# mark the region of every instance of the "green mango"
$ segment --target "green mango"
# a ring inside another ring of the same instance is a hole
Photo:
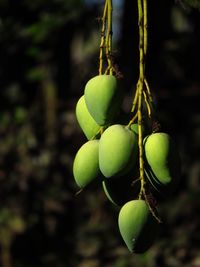
[[[115,76],[111,75],[99,75],[94,77],[88,81],[85,87],[84,96],[85,94],[85,99],[88,110],[95,121],[101,126],[110,124],[113,120],[114,118],[117,114],[119,109],[122,102],[122,95],[121,91],[119,87],[119,83]]]
[[[137,139],[137,135],[131,130],[124,126],[119,124],[116,124],[109,127],[105,130],[101,136],[99,143],[99,163],[100,169],[103,175],[108,178],[116,175],[120,175],[125,172],[126,172],[135,166],[137,159],[138,150]]]
[[[91,140],[82,145],[81,147],[78,151],[75,157],[73,164],[73,173],[75,180],[77,184],[80,188],[84,188],[86,186],[94,180],[95,180],[100,173],[98,156],[99,146],[99,140]]]
[[[156,220],[151,213],[148,206],[144,200],[132,200],[123,205],[119,213],[118,222],[120,233],[125,243],[130,251],[136,253],[143,253],[148,250],[153,243],[157,234],[159,226]]]
[[[175,144],[169,134],[161,132],[157,132],[159,133],[154,133],[150,135],[144,139],[144,149],[145,153],[146,165],[145,169],[146,169],[147,176],[158,190],[158,191],[162,191],[162,188],[167,188],[171,189],[176,186],[179,180],[180,176],[180,157]]]
[[[138,123],[133,123],[132,125],[131,123],[130,129],[138,135]],[[142,133],[144,133],[144,125],[142,125]]]
[[[84,95],[78,100],[76,107],[76,117],[79,124],[84,133],[88,140],[89,140],[93,137],[99,132],[100,128],[100,127],[93,118],[90,114],[87,108]]]
[[[139,176],[135,169],[134,169],[125,175],[117,177],[113,179],[109,179],[105,178],[102,182],[103,189],[107,197],[113,204],[117,206],[121,206],[125,204],[128,201],[132,199],[137,198],[140,191],[140,185],[141,185],[139,180],[137,180]]]

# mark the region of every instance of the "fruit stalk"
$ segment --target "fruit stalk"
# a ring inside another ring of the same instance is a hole
[[[144,70],[144,20],[144,16],[142,2],[141,0],[138,0],[138,16],[139,36],[139,77],[137,85],[138,105],[137,113],[138,115],[138,136],[139,156],[139,168],[140,172],[141,188],[139,195],[139,199],[141,199],[144,194],[145,196],[145,185],[144,172],[143,151],[143,146],[142,125],[142,103],[144,84],[145,75]]]
[[[139,78],[138,83],[141,83],[143,87],[138,87],[138,91],[141,88],[142,88],[143,91],[144,75],[144,65],[145,61],[144,54],[144,21],[143,23],[144,17],[143,8],[142,4],[142,0],[138,0],[138,17],[139,35]]]
[[[144,12],[143,22],[144,40],[144,69],[145,67],[146,58],[148,46],[148,26],[147,9],[147,0],[143,0],[143,14]],[[150,119],[151,118],[152,112],[153,100],[151,94],[150,88],[147,80],[145,76],[144,82],[146,93],[144,90],[145,103],[148,111],[148,115]]]
[[[108,25],[106,37],[106,54],[108,65],[107,71],[108,71],[111,76],[113,74],[112,57],[111,59],[112,53],[112,13],[113,9],[112,4],[112,0],[107,0],[108,10]]]
[[[151,109],[149,101],[147,97],[147,95],[145,91],[143,91],[143,95],[144,99],[146,105],[149,118],[151,118]]]
[[[145,80],[144,80],[146,92],[145,92],[147,96],[147,100],[146,104],[148,111],[148,115],[150,119],[152,116],[152,111],[154,104],[153,105],[153,100],[150,89],[147,79],[145,77]]]
[[[139,195],[139,199],[140,199],[144,198],[152,214],[157,220],[158,222],[162,222],[160,220],[154,211],[149,202],[146,194],[145,185],[144,168],[143,143],[142,122],[143,124],[142,107],[142,103],[144,95],[145,89],[147,90],[147,94],[148,98],[145,102],[146,103],[149,116],[151,116],[151,108],[149,104],[150,91],[147,81],[145,77],[145,64],[147,49],[147,0],[138,0],[138,15],[139,37],[139,77],[137,85],[137,89],[136,94],[138,98],[138,107],[137,111],[138,117],[138,135],[139,157],[139,169],[140,173],[141,187]]]
[[[104,9],[102,18],[101,19],[102,23],[101,36],[100,46],[99,63],[99,75],[102,75],[103,73],[103,53],[105,46],[105,35],[106,27],[107,11],[108,8],[107,1],[105,1]]]
[[[138,101],[138,113],[137,111],[138,117],[138,137],[139,155],[139,169],[140,173],[141,187],[139,195],[139,199],[142,199],[143,194],[144,195],[146,199],[145,188],[144,170],[143,152],[143,141],[142,124],[142,99],[143,87],[143,83],[139,82],[138,87],[139,92]]]
[[[147,0],[143,0],[143,14],[144,12],[143,22],[144,38],[144,55],[146,58],[148,43],[148,34],[147,27],[148,29],[147,18]]]

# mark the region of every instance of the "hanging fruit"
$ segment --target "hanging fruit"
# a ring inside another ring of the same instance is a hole
[[[85,99],[88,110],[93,118],[98,124],[102,126],[107,125],[113,122],[113,120],[118,114],[118,112],[120,108],[122,100],[122,94],[120,90],[119,83],[116,77],[112,75],[99,75],[94,77],[88,81],[85,87],[84,96],[85,94]]]
[[[122,237],[128,248],[131,252],[138,253],[142,253],[146,252],[153,243],[156,237],[158,230],[158,223],[151,213],[147,204],[144,200],[132,200],[123,205],[119,213],[118,223],[120,232]]]
[[[156,188],[159,191],[164,191],[169,193],[175,189],[180,177],[180,157],[177,149],[175,144],[169,134],[161,132],[157,132],[150,135],[145,138],[144,143],[145,158],[147,163],[146,168],[147,177],[150,181]]]
[[[84,95],[78,100],[76,107],[76,117],[79,124],[81,128],[88,140],[89,140],[96,136],[100,130],[101,127],[96,122],[90,114],[87,108]]]
[[[98,155],[99,145],[99,141],[97,140],[91,140],[87,142],[78,150],[78,151],[75,157],[73,165],[73,172],[75,180],[77,184],[80,188],[83,188],[93,181],[93,180],[97,178],[100,173],[99,166]]]
[[[158,123],[155,119],[154,103],[149,85],[145,73],[148,38],[147,9],[147,0],[137,0],[138,8],[139,46],[139,75],[134,94],[131,110],[126,123],[122,124],[119,119],[123,100],[123,90],[121,76],[115,67],[112,49],[112,0],[105,0],[102,22],[99,59],[99,65],[98,74],[90,79],[85,85],[84,94],[78,101],[76,108],[76,117],[81,128],[88,140],[78,151],[74,159],[73,170],[75,181],[78,186],[83,189],[92,182],[96,180],[100,180],[102,184],[102,188],[109,201],[116,206],[120,206],[118,223],[120,233],[125,243],[130,251],[136,253],[143,253],[149,249],[154,242],[158,231],[161,220],[157,209],[158,195],[164,195],[166,200],[169,195],[173,193],[179,182],[181,169],[180,158],[177,147],[169,134],[161,131]],[[147,125],[151,125],[151,130],[147,127]]]

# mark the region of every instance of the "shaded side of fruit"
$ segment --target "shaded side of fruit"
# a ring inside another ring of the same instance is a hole
[[[150,187],[149,188],[154,197],[156,197],[157,200],[162,200],[168,197],[172,194],[172,189],[173,189],[171,185],[166,186],[161,183],[160,182],[150,168],[147,166],[144,171],[145,176],[146,180],[146,185]]]
[[[153,180],[153,183],[159,186],[160,185],[167,187],[171,186],[175,186],[178,182],[180,177],[180,157],[174,142],[171,138],[167,133],[163,133],[154,133],[145,138],[144,143],[145,156],[147,164],[146,165],[147,172],[150,173],[149,178]]]
[[[158,230],[158,224],[157,222],[150,212],[148,206],[144,200],[131,200],[124,205],[121,209],[119,214],[118,223],[120,232],[122,237],[128,248],[131,252],[138,253],[143,253],[148,250],[153,243],[157,234]]]
[[[140,181],[138,180],[139,174],[137,174],[135,170],[131,171],[125,175],[110,179],[105,178],[102,182],[103,189],[108,199],[115,205],[121,206],[125,204],[126,202],[131,200],[137,198],[140,190]]]

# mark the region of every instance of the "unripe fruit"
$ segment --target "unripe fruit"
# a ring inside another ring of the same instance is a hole
[[[104,131],[100,139],[99,146],[99,163],[100,169],[102,173],[105,177],[110,177],[124,173],[131,165],[131,168],[136,164],[138,147],[137,146],[137,135],[126,127],[120,124],[116,124],[109,127]]]
[[[151,213],[148,206],[144,200],[131,200],[124,205],[121,209],[119,214],[118,223],[120,232],[122,237],[128,248],[131,252],[138,253],[143,253],[150,248],[153,243],[154,239],[155,239],[158,228],[158,224],[156,220]]]
[[[169,187],[176,185],[179,179],[180,175],[180,158],[178,152],[174,143],[169,135],[170,134],[159,132],[161,133],[154,133],[147,137],[144,141],[144,147],[146,160],[148,164],[147,168],[147,177],[153,180],[153,184],[158,187],[158,191],[160,186]]]
[[[99,140],[92,140],[87,142],[83,145],[81,147],[78,151],[75,157],[73,165],[73,171],[74,177],[76,182],[79,187],[83,188],[93,181],[95,179],[96,179],[100,172],[99,167],[98,155],[99,145]]]
[[[84,96],[82,96],[78,101],[76,107],[76,115],[78,122],[80,126],[87,138],[89,140],[97,134],[100,129],[100,127],[93,118],[90,114],[88,110],[86,105]]]
[[[136,171],[132,170],[130,172],[125,175],[111,179],[109,179],[105,178],[102,182],[103,189],[108,199],[115,205],[121,206],[131,199],[137,198],[140,191],[140,181],[136,179],[138,179],[139,175]]]
[[[133,123],[132,125],[131,123],[130,129],[136,133],[137,135],[139,130],[138,129],[138,124],[137,123]],[[144,133],[144,125],[142,125],[142,133]]]
[[[115,76],[111,75],[99,75],[94,77],[88,81],[85,87],[85,91],[84,92],[86,104],[89,112],[96,122],[100,125],[106,125],[112,122],[113,118],[116,116],[117,112],[120,107],[122,100],[122,95],[120,90],[119,87],[118,81]]]

